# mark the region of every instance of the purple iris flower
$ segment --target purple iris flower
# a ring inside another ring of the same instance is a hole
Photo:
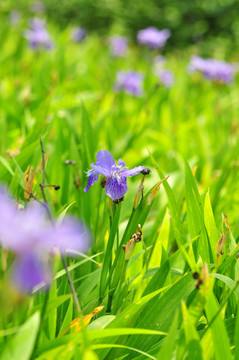
[[[155,72],[155,74],[158,78],[160,82],[168,88],[172,87],[172,86],[174,83],[174,75],[171,70],[162,69],[160,70]]]
[[[227,62],[209,58],[210,59],[205,59],[195,55],[191,57],[190,66],[189,64],[188,71],[191,73],[197,71],[201,72],[203,76],[207,79],[224,83],[231,83],[234,79],[235,74],[237,71],[236,66]]]
[[[83,252],[87,250],[89,243],[89,233],[83,224],[71,218],[65,218],[60,225],[54,224],[54,226],[46,221],[44,210],[39,204],[30,204],[25,210],[18,210],[13,201],[6,192],[0,189],[0,207],[1,211],[0,230],[0,241],[3,247],[16,254],[16,258],[11,275],[14,284],[23,292],[31,292],[34,287],[43,281],[48,288],[52,280],[52,273],[50,265],[50,256],[57,248],[64,252],[72,250]]]
[[[116,82],[114,86],[115,91],[119,91],[122,90],[129,94],[139,97],[142,96],[143,92],[142,88],[143,74],[132,70],[128,71],[119,71],[117,74]]]
[[[84,40],[86,38],[87,34],[85,29],[81,27],[75,27],[72,29],[71,38],[74,42],[80,42]]]
[[[50,35],[47,30],[45,22],[41,19],[37,18],[35,18],[31,20],[30,25],[30,29],[26,30],[25,29],[24,36],[28,41],[31,48],[37,50],[43,47],[48,50],[51,50],[53,47],[53,42]]]
[[[162,48],[165,44],[167,40],[171,35],[171,33],[169,29],[158,30],[157,28],[153,27],[148,27],[148,28],[138,31],[137,36],[138,43],[144,45],[148,46],[149,48],[154,49]]]
[[[126,37],[122,36],[114,35],[109,38],[110,43],[110,47],[111,53],[113,56],[123,57],[126,53],[128,48],[128,40]]]
[[[143,166],[139,166],[129,170],[125,165],[125,162],[120,159],[117,166],[111,154],[106,150],[102,150],[97,153],[96,157],[97,159],[96,164],[92,163],[91,166],[92,169],[87,171],[87,176],[89,177],[87,185],[84,191],[88,192],[90,188],[98,179],[98,175],[103,175],[106,179],[105,191],[108,196],[113,200],[117,200],[123,198],[128,189],[127,184],[127,177],[131,177],[140,173],[144,168]]]

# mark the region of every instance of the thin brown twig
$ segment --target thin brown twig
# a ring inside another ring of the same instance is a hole
[[[54,223],[52,215],[50,211],[45,192],[45,187],[49,187],[45,183],[46,178],[45,171],[45,154],[42,139],[40,135],[40,140],[42,156],[42,169],[43,173],[42,182],[40,185],[41,190],[44,201],[44,203],[40,201],[37,198],[37,202],[38,201],[43,205],[47,212],[50,220],[54,227]],[[68,282],[70,286],[73,297],[76,307],[78,314],[82,314],[80,305],[76,292],[71,276],[69,272],[67,264],[63,253],[61,249],[60,248],[60,253],[63,264],[65,269]]]

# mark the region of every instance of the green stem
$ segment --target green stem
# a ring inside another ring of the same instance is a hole
[[[110,290],[109,294],[108,295],[108,299],[106,312],[109,313],[111,313],[112,302],[113,300],[114,294],[117,288],[118,288],[118,293],[120,296],[121,289],[125,281],[126,276],[126,272],[129,260],[125,260],[124,266],[120,279],[119,284],[120,285],[115,288]]]
[[[103,263],[101,274],[99,293],[100,302],[104,296],[105,292],[107,288],[106,283],[108,284],[111,282],[106,280],[110,278],[111,278],[112,274],[112,252],[113,250],[115,237],[117,233],[118,226],[120,215],[121,204],[118,204],[113,206],[113,212],[112,225],[111,225],[109,237]]]
[[[36,352],[40,337],[42,329],[43,329],[44,318],[46,311],[47,305],[49,298],[49,289],[45,294],[43,303],[41,311],[40,319],[40,323],[37,335],[35,341],[35,342],[31,356],[31,358],[29,359],[33,360],[35,356],[35,352]]]
[[[99,217],[100,207],[102,195],[102,187],[100,187],[99,201],[98,203],[97,212],[96,221],[95,228],[94,237],[95,241],[96,241],[98,230]]]

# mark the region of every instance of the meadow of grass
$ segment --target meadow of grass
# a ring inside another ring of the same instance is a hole
[[[34,170],[33,196],[42,201],[41,187],[43,173],[40,135],[44,146],[46,183],[60,186],[59,191],[49,187],[44,190],[52,216],[61,219],[69,213],[85,222],[92,235],[92,243],[87,254],[67,259],[68,268],[79,300],[80,310],[75,304],[60,256],[53,256],[54,279],[49,290],[38,288],[28,295],[19,293],[8,280],[15,257],[1,247],[0,340],[1,359],[90,359],[138,359],[239,359],[238,279],[239,199],[238,187],[239,179],[239,104],[238,100],[239,78],[229,85],[205,80],[199,73],[188,74],[187,69],[190,57],[195,49],[167,53],[165,67],[174,72],[175,82],[171,88],[160,85],[153,73],[153,58],[158,53],[135,45],[131,46],[126,56],[119,58],[111,56],[107,39],[91,35],[79,44],[70,41],[70,28],[60,32],[55,25],[47,24],[55,43],[52,51],[33,51],[21,34],[27,25],[21,22],[11,28],[7,22],[2,22],[0,34],[1,42],[0,65],[1,70],[0,89],[0,181],[7,186],[21,208],[27,205],[24,199],[24,173],[30,165]],[[151,169],[151,173],[144,177],[140,174],[128,180],[129,189],[122,202],[116,204],[106,195],[99,180],[86,194],[83,190],[87,183],[86,173],[99,150],[109,150],[116,160],[123,159],[129,168],[141,165]],[[121,92],[115,93],[113,89],[117,71],[131,69],[144,73],[143,97],[137,97]],[[128,258],[122,248],[139,229],[138,224],[142,227],[142,237]],[[139,186],[144,179],[144,190]]]

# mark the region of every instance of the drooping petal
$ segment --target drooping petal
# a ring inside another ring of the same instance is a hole
[[[98,177],[99,173],[93,170],[90,170],[88,173],[89,176],[87,185],[84,189],[84,192],[88,192],[90,188],[98,179]]]
[[[54,246],[64,251],[69,250],[75,250],[81,252],[85,252],[89,248],[91,240],[89,230],[79,221],[72,217],[66,217],[59,226],[57,225],[49,230],[49,234],[46,237],[45,247],[47,251],[51,250]]]
[[[0,189],[0,210],[1,214],[0,227],[0,243],[2,243],[4,247],[15,252],[19,254],[23,254],[30,251],[40,244],[40,239],[41,241],[43,231],[47,225],[45,217],[44,209],[38,204],[30,204],[26,209],[22,210],[18,210],[16,205],[14,205],[14,201],[4,190]]]
[[[97,158],[96,165],[102,167],[102,168],[110,171],[112,166],[115,165],[115,161],[109,151],[105,150],[101,150],[97,153],[96,158]]]
[[[51,283],[52,277],[51,271],[49,266],[46,262],[45,264],[42,259],[36,255],[32,253],[28,253],[18,258],[15,264],[11,275],[13,282],[18,289],[23,292],[31,292],[35,286],[43,282],[44,282],[47,287],[49,287]]]
[[[118,179],[115,177],[109,177],[107,180],[107,185],[106,183],[105,189],[106,195],[108,195],[113,200],[117,200],[122,198],[127,191],[128,190],[127,183],[127,178],[125,177],[121,177]]]
[[[9,230],[12,231],[13,226],[12,226],[15,220],[17,212],[17,210],[14,206],[14,202],[2,187],[0,189],[0,211],[1,215],[0,222],[0,244],[2,241],[5,247],[9,246],[6,242],[6,238],[9,232]],[[14,229],[15,233],[16,229]]]
[[[143,170],[144,170],[144,166],[139,166],[137,167],[136,167],[132,169],[122,169],[120,172],[121,176],[124,177],[130,177],[134,176],[138,174]]]
[[[45,215],[46,214],[45,210],[42,206],[37,203],[31,203],[28,207],[23,210],[19,210],[16,212],[16,216],[11,219],[8,230],[5,234],[3,241],[4,246],[9,249],[22,256],[26,253],[37,251],[41,249],[44,242],[46,232],[50,225],[47,221]]]

